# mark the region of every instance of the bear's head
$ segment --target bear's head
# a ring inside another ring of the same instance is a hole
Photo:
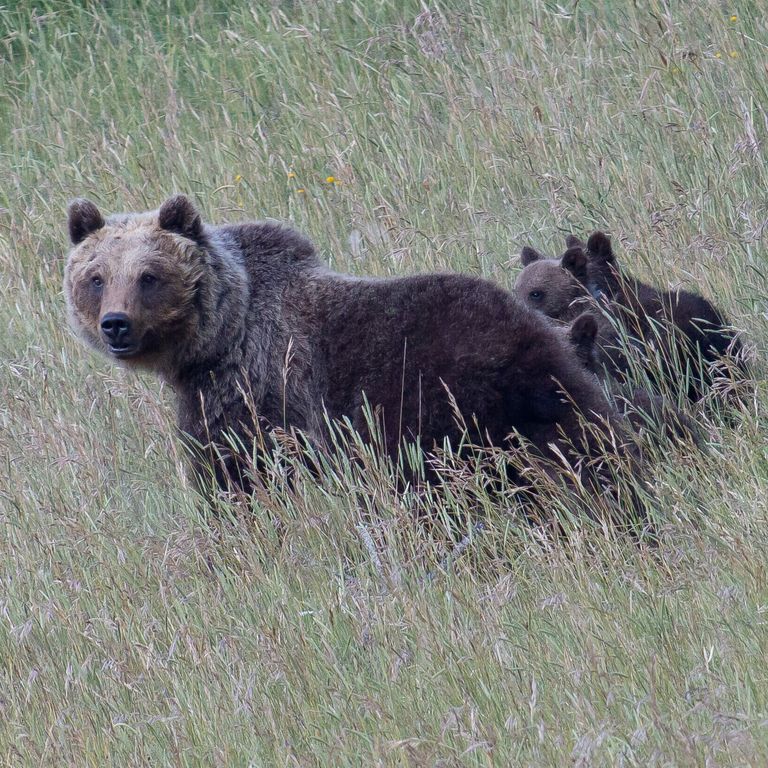
[[[577,358],[584,368],[594,374],[599,374],[601,368],[598,358],[596,345],[599,327],[597,318],[591,311],[586,311],[581,314],[567,326],[568,341],[575,353]]]
[[[598,299],[601,293],[611,297],[618,291],[620,280],[620,269],[613,251],[610,237],[602,231],[594,231],[585,243],[575,235],[571,234],[566,237],[566,247],[570,249],[575,247],[582,248],[587,258],[587,269],[588,277],[586,284],[592,294]]]
[[[195,336],[199,318],[197,309],[199,285],[204,276],[207,257],[207,237],[200,215],[187,197],[179,194],[167,200],[158,211],[142,214],[116,215],[105,219],[92,201],[77,198],[68,208],[68,229],[73,246],[66,265],[64,285],[71,326],[86,342],[103,353],[125,364],[161,370]]]
[[[584,309],[583,302],[589,300],[589,293],[586,287],[587,277],[587,258],[582,248],[578,246],[569,247],[561,259],[546,258],[530,247],[522,248],[521,259],[524,269],[519,273],[514,286],[514,293],[530,307],[554,319],[567,320],[577,317]]]
[[[600,375],[602,371],[598,354],[597,339],[599,332],[599,326],[598,317],[591,311],[587,310],[583,312],[570,322],[553,321],[552,326],[560,338],[565,341],[568,347],[574,354],[580,366],[593,374]]]

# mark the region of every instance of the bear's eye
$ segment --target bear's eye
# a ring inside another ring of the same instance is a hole
[[[99,275],[95,275],[91,277],[91,283],[94,288],[98,290],[103,287],[103,280]]]
[[[543,297],[543,292],[539,290],[534,290],[529,293],[529,298],[535,301],[541,300]]]
[[[140,281],[143,287],[149,287],[154,286],[157,282],[157,278],[153,275],[149,273],[146,273],[141,276]]]

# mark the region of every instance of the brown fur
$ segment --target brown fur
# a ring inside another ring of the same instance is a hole
[[[155,212],[102,218],[91,202],[78,201],[69,209],[73,247],[66,270],[65,287],[72,324],[86,342],[125,365],[153,370],[175,387],[180,429],[202,448],[199,461],[212,462],[221,486],[250,488],[246,457],[266,429],[302,430],[318,447],[329,444],[327,421],[348,418],[356,429],[367,436],[366,403],[377,413],[387,454],[396,458],[403,440],[418,440],[425,451],[448,440],[455,449],[462,440],[462,418],[474,443],[515,449],[518,432],[542,457],[596,455],[595,438],[581,427],[580,413],[596,432],[617,419],[598,386],[549,322],[501,289],[485,281],[463,275],[436,274],[388,279],[359,278],[331,272],[320,263],[311,244],[301,235],[272,221],[208,227],[187,198],[177,195]],[[111,312],[131,326],[117,353],[100,325]]]
[[[668,439],[678,439],[703,447],[701,432],[694,421],[666,398],[649,392],[643,388],[613,387],[613,400],[635,430],[641,432],[650,431],[653,436],[661,435]],[[598,378],[602,378],[606,371],[606,352],[600,346],[599,338],[600,326],[600,316],[586,310],[568,325],[557,325],[559,332],[565,334],[579,361],[583,367]]]
[[[687,379],[686,395],[693,400],[700,398],[712,383],[712,371],[726,355],[740,356],[740,342],[717,309],[708,301],[697,294],[682,290],[660,291],[622,272],[614,256],[609,238],[601,232],[594,232],[585,245],[573,235],[566,238],[567,251],[561,260],[532,257],[534,250],[527,248],[520,254],[524,267],[515,284],[515,293],[528,304],[552,318],[567,321],[591,304],[593,308],[604,313],[598,336],[599,355],[611,375],[623,381],[628,369],[627,354],[639,352],[652,376],[660,373],[652,362],[659,357],[662,362],[661,374],[672,387]],[[630,341],[632,348],[627,348],[621,337]],[[727,373],[728,364],[723,364],[719,370]]]
[[[587,260],[584,251],[580,248],[568,249],[561,259],[546,258],[532,248],[526,246],[521,252],[521,261],[524,268],[517,278],[514,288],[515,294],[532,308],[552,318],[567,322],[576,318],[592,304],[586,287],[587,279]]]
[[[574,352],[580,365],[591,373],[598,376],[601,372],[600,361],[597,345],[597,339],[599,327],[597,316],[589,311],[584,311],[568,324],[556,322],[552,325],[567,342]]]
[[[561,323],[570,323],[587,314],[592,317],[597,327],[588,367],[624,382],[629,368],[615,324],[606,310],[607,303],[592,296],[587,287],[589,280],[587,257],[582,248],[573,242],[561,259],[547,258],[530,247],[523,248],[521,258],[524,268],[517,277],[513,291],[528,306]],[[581,349],[582,360],[586,353]]]

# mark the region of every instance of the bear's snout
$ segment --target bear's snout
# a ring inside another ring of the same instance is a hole
[[[130,348],[130,339],[132,327],[131,321],[127,314],[119,312],[110,312],[103,316],[100,323],[100,327],[104,338],[113,352],[126,351]]]

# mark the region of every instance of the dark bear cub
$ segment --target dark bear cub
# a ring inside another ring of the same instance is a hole
[[[620,412],[638,432],[650,431],[652,436],[663,436],[668,439],[680,440],[702,447],[703,443],[701,432],[694,421],[666,398],[650,392],[644,388],[625,386],[621,387],[613,386],[611,395]],[[606,353],[599,343],[601,317],[589,311],[585,311],[567,325],[556,326],[564,332],[580,363],[597,378],[602,378],[606,372]]]
[[[318,448],[330,446],[329,421],[346,419],[368,439],[367,408],[376,415],[384,450],[395,459],[404,441],[417,442],[427,452],[447,441],[456,449],[468,435],[474,445],[515,449],[521,436],[545,463],[564,465],[598,490],[601,442],[615,440],[617,417],[594,379],[548,320],[488,281],[457,274],[431,274],[389,279],[360,278],[331,272],[319,260],[311,243],[293,229],[268,221],[216,226],[206,225],[189,199],[180,195],[167,200],[158,211],[103,217],[93,203],[78,199],[69,208],[69,229],[73,247],[65,271],[65,289],[72,325],[87,343],[123,365],[153,370],[173,387],[177,395],[179,427],[198,448],[197,472],[212,464],[221,487],[248,492],[254,482],[253,445],[267,451],[263,434],[272,430],[299,430]]]
[[[663,365],[668,369],[670,377],[682,370],[687,380],[687,395],[692,401],[701,398],[712,384],[715,377],[730,378],[733,374],[744,375],[744,356],[741,341],[724,316],[712,303],[699,294],[681,289],[661,291],[625,273],[620,267],[614,255],[610,239],[606,234],[597,231],[591,234],[586,245],[588,264],[588,288],[591,292],[603,294],[620,317],[621,324],[630,331],[634,338],[655,343],[660,350]],[[571,247],[575,242],[572,237],[566,241]]]

